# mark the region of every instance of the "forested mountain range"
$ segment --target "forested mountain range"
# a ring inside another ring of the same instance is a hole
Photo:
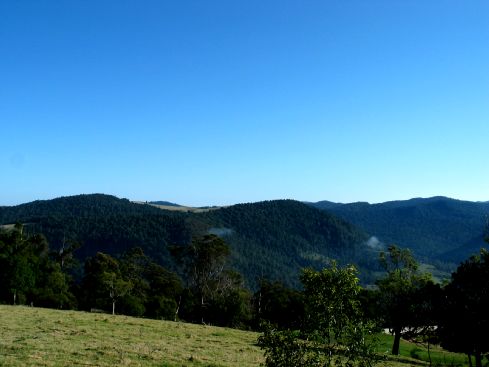
[[[169,252],[170,245],[188,244],[193,237],[211,233],[222,236],[232,248],[232,266],[242,273],[251,287],[262,277],[282,281],[289,285],[296,285],[298,269],[307,266],[321,267],[330,259],[337,259],[340,263],[354,262],[366,269],[376,262],[377,255],[366,248],[367,234],[335,216],[297,201],[285,200],[236,205],[204,212],[184,212],[163,210],[150,204],[139,204],[107,195],[95,194],[59,198],[51,200],[39,201],[12,207],[0,207],[0,224],[20,222],[26,224],[26,231],[43,233],[54,249],[59,248],[65,243],[73,241],[81,245],[76,254],[81,261],[99,251],[118,256],[131,247],[139,246],[148,255],[165,267],[175,270],[176,266]]]
[[[372,204],[361,202],[346,204],[342,204],[325,201],[308,204],[334,214],[359,227],[386,244],[394,243],[402,247],[408,247],[422,260],[432,262],[451,262],[457,264],[486,245],[483,240],[489,212],[489,202],[477,202],[463,201],[442,197],[418,198],[402,201],[394,201],[377,204]]]
[[[371,282],[373,272],[378,270],[378,253],[382,246],[394,243],[402,247],[409,247],[420,260],[448,270],[484,246],[484,229],[489,211],[489,203],[460,201],[442,197],[389,202],[380,204],[357,203],[345,204],[329,202],[306,203],[290,200],[279,200],[229,206],[207,211],[185,211],[163,210],[152,203],[135,203],[104,194],[92,194],[37,201],[12,207],[0,207],[0,224],[25,223],[27,231],[45,234],[54,250],[73,241],[81,245],[75,255],[82,261],[100,251],[116,256],[133,247],[141,247],[148,256],[169,269],[177,270],[169,251],[170,246],[190,243],[192,237],[213,233],[225,239],[232,249],[232,266],[243,274],[249,285],[253,286],[262,277],[282,281],[288,285],[296,285],[297,273],[300,268],[308,266],[319,268],[332,258],[342,263],[352,262],[360,266],[362,281]]]

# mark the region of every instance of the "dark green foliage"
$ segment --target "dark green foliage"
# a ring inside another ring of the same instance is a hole
[[[268,367],[306,367],[321,366],[320,362],[316,354],[310,351],[306,341],[302,339],[299,331],[289,330],[277,330],[268,325],[264,327],[265,330],[258,340],[258,345],[265,350],[265,357],[266,361],[265,365]]]
[[[273,282],[266,280],[262,280],[258,290],[254,296],[254,310],[256,317],[256,326],[258,326],[263,320],[279,329],[297,329],[301,327],[304,317],[304,301],[302,292],[291,288],[286,287],[283,283],[277,281]]]
[[[489,281],[489,252],[482,249],[479,255],[471,257],[460,265],[452,275],[452,279],[445,289],[444,313],[440,323],[439,335],[441,340],[441,345],[448,350],[466,353],[475,356],[477,367],[482,365],[481,359],[483,355],[489,352],[489,338],[488,334],[489,326]]]
[[[335,214],[363,229],[370,234],[376,236],[384,243],[395,243],[404,248],[409,247],[415,255],[430,261],[441,260],[446,264],[457,264],[484,245],[481,233],[485,219],[489,213],[489,203],[461,201],[442,197],[434,197],[427,199],[415,199],[374,204],[363,203],[337,204],[318,202],[311,205]]]
[[[85,274],[81,286],[81,293],[82,307],[88,310],[94,308],[113,311],[117,303],[117,312],[135,316],[148,316],[156,318],[175,320],[178,304],[182,291],[181,282],[177,275],[167,270],[150,260],[140,248],[134,248],[123,254],[121,258],[117,259],[103,253],[99,253],[85,262]]]
[[[73,196],[44,201],[38,201],[13,207],[6,207],[0,208],[0,223],[8,223],[17,222],[28,223],[27,230],[31,233],[43,233],[47,238],[54,249],[61,249],[67,240],[81,245],[75,254],[82,263],[88,257],[92,257],[98,252],[102,252],[117,256],[134,247],[142,247],[145,253],[162,265],[172,268],[173,264],[167,250],[168,245],[176,243],[186,243],[190,241],[191,235],[191,230],[183,215],[162,210],[149,205],[138,204],[132,203],[125,199],[120,199],[107,195],[96,194]]]
[[[175,273],[171,272],[155,263],[150,263],[144,273],[151,292],[147,299],[146,308],[147,316],[159,319],[176,320],[178,316],[178,305],[182,297],[183,287],[180,279]]]
[[[307,267],[322,268],[332,259],[336,259],[342,263],[355,262],[368,257],[363,246],[368,236],[343,220],[299,202],[291,200],[278,200],[247,204],[241,204],[200,214],[199,216],[222,235],[232,248],[232,262],[236,269],[246,275],[250,287],[257,289],[256,279],[264,278],[281,281],[288,286],[299,287],[298,276],[301,268]]]
[[[372,325],[365,322],[360,308],[359,295],[360,290],[356,270],[353,266],[347,266],[339,269],[334,262],[331,267],[318,272],[311,269],[304,270],[301,276],[301,281],[304,286],[305,320],[304,325],[297,331],[288,330],[278,331],[268,327],[258,341],[259,345],[265,350],[266,366],[372,366],[377,360],[373,347],[373,339],[370,335],[372,331]]]
[[[390,245],[387,253],[381,253],[380,261],[388,274],[377,282],[379,288],[378,307],[383,319],[384,326],[390,328],[394,334],[394,342],[391,353],[398,356],[400,339],[407,328],[410,333],[414,333],[417,326],[423,326],[425,321],[420,317],[416,295],[431,282],[431,275],[418,272],[418,264],[414,259],[410,251],[406,249],[401,249],[394,245]]]
[[[75,306],[75,300],[69,289],[69,276],[63,272],[59,264],[49,256],[49,247],[44,235],[25,235],[23,225],[17,224],[13,230],[5,231],[0,231],[0,300],[7,303],[20,304],[29,303],[44,306],[60,308],[71,307]]]
[[[356,262],[363,271],[373,264],[376,257],[366,253],[363,245],[368,236],[342,220],[296,201],[284,200],[237,205],[201,213],[185,213],[162,210],[150,205],[132,203],[125,199],[120,199],[106,195],[96,194],[73,196],[44,201],[38,201],[13,207],[0,207],[0,223],[25,222],[30,233],[44,233],[56,253],[70,242],[81,245],[74,254],[81,263],[99,251],[117,257],[133,247],[141,247],[147,255],[159,264],[169,269],[176,270],[176,263],[167,250],[171,244],[190,244],[191,238],[213,233],[225,239],[231,250],[230,264],[244,276],[246,284],[253,289],[258,289],[257,279],[265,278],[282,281],[289,286],[299,286],[298,275],[300,269],[307,266],[321,268],[331,259],[336,259],[342,263]]]
[[[187,308],[183,310],[187,312],[186,317],[191,317],[195,322],[198,316],[199,321],[203,323],[209,323],[226,326],[238,326],[249,321],[251,314],[250,302],[251,296],[248,291],[244,289],[241,275],[227,267],[227,263],[230,252],[229,246],[220,238],[214,235],[207,235],[194,239],[189,246],[176,246],[172,248],[172,252],[181,266],[188,283],[189,291],[186,295],[194,300],[186,300]]]
[[[118,261],[109,255],[102,253],[97,253],[93,258],[89,258],[85,263],[85,275],[82,284],[82,289],[84,293],[82,298],[83,300],[82,307],[88,311],[92,308],[108,310],[112,310],[112,299],[110,296],[109,281],[115,282],[119,280],[123,281]]]

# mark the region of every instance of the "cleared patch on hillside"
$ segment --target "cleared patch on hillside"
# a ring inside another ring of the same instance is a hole
[[[198,213],[206,212],[219,209],[223,207],[218,206],[206,207],[192,207],[176,205],[163,205],[151,203],[152,202],[133,201],[133,203],[152,206],[161,209],[171,211],[185,212]]]

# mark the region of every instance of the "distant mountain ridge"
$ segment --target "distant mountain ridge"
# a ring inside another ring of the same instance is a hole
[[[406,200],[372,204],[361,202],[335,205],[330,202],[324,202],[310,203],[310,205],[337,215],[347,221],[356,225],[385,243],[395,243],[403,247],[409,247],[418,255],[431,261],[439,260],[457,263],[463,260],[486,245],[483,240],[483,233],[489,214],[489,202],[474,202],[458,200],[440,196],[428,198],[417,198]]]
[[[300,268],[308,266],[319,268],[332,259],[356,264],[360,267],[362,279],[368,283],[378,269],[378,251],[392,243],[411,248],[418,258],[447,271],[485,245],[484,229],[489,213],[489,202],[468,202],[441,197],[423,198],[374,204],[363,202],[344,204],[325,201],[314,203],[304,203],[292,200],[278,200],[203,209],[176,207],[141,202],[137,203],[105,194],[90,194],[38,201],[11,207],[0,207],[0,225],[18,222],[27,223],[27,231],[44,233],[54,248],[59,248],[64,241],[74,240],[82,245],[77,254],[81,260],[100,251],[115,255],[137,245],[159,263],[171,269],[176,269],[167,246],[189,243],[192,237],[212,233],[222,237],[231,245],[233,265],[243,273],[248,283],[253,285],[261,277],[281,280],[290,285],[297,285],[297,273]]]

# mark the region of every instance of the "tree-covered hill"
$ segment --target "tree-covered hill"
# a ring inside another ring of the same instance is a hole
[[[86,257],[95,255],[99,251],[115,255],[120,254],[132,247],[139,246],[150,256],[163,265],[171,267],[173,263],[168,252],[168,246],[175,243],[185,243],[191,240],[191,230],[184,216],[175,212],[168,212],[149,205],[135,204],[126,199],[119,199],[113,196],[98,194],[63,197],[51,200],[38,201],[11,207],[0,207],[0,224],[20,222],[26,224],[26,230],[30,232],[40,232],[45,235],[54,249],[60,248],[65,242],[75,242],[81,245],[76,254],[79,259],[83,261]]]
[[[201,218],[211,227],[210,232],[222,236],[231,244],[236,267],[244,273],[257,279],[262,276],[273,279],[280,279],[286,283],[295,285],[294,279],[297,279],[297,273],[300,268],[311,266],[316,268],[323,267],[331,258],[343,263],[348,262],[360,263],[362,267],[368,266],[368,259],[376,258],[376,254],[368,255],[364,245],[368,237],[365,233],[335,216],[310,207],[300,202],[291,200],[277,200],[246,204],[241,204],[200,214]]]
[[[254,285],[261,276],[281,280],[290,285],[296,285],[297,273],[301,267],[308,266],[320,267],[329,259],[337,259],[340,263],[363,261],[363,265],[368,267],[368,260],[376,257],[365,257],[362,245],[368,236],[335,216],[296,201],[286,200],[237,205],[198,213],[162,210],[151,205],[139,204],[107,195],[95,194],[74,196],[30,203],[12,207],[0,207],[0,224],[20,222],[26,224],[27,231],[44,233],[54,249],[60,248],[64,242],[74,241],[82,245],[76,254],[81,261],[99,251],[117,256],[132,247],[138,246],[159,263],[171,269],[175,269],[174,261],[169,252],[169,245],[189,243],[192,237],[212,233],[222,236],[232,248],[233,266],[243,273],[249,285]]]
[[[378,204],[370,204],[362,202],[336,205],[330,202],[318,202],[311,205],[337,215],[347,221],[351,222],[377,238],[386,244],[395,243],[402,247],[410,247],[418,256],[432,261],[437,260],[448,261],[458,263],[484,246],[482,235],[489,211],[489,202],[473,202],[456,200],[444,197],[433,197],[425,199],[418,198],[404,201],[395,201]]]

